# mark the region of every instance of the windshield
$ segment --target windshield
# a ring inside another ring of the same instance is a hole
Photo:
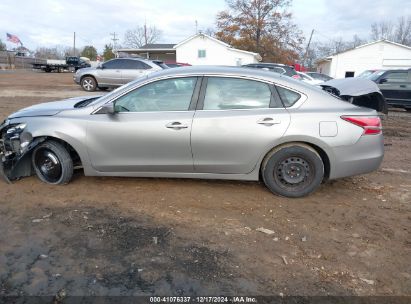
[[[375,73],[375,70],[368,70],[364,71],[360,74],[357,76],[355,77],[360,78],[367,78],[374,73]]]
[[[385,73],[385,71],[377,71],[373,73],[366,78],[373,81],[376,81],[381,75]]]

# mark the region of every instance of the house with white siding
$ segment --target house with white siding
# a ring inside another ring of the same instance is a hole
[[[217,39],[205,34],[199,33],[188,38],[177,44],[148,44],[137,49],[129,48],[115,50],[121,57],[125,55],[134,55],[153,60],[161,60],[167,63],[179,62],[180,63],[187,63],[193,65],[218,65],[237,66],[245,64],[254,63],[261,61],[261,56],[257,53],[236,49],[225,43]]]
[[[236,49],[225,43],[217,39],[203,33],[199,33],[186,39],[174,46],[176,50],[176,58],[177,62],[186,62],[192,65],[218,65],[239,66],[244,64],[255,63],[261,60],[261,56],[257,53]]]
[[[411,68],[411,47],[382,39],[374,42],[368,43],[346,51],[327,57],[317,61],[317,71],[328,75],[334,78],[338,78],[353,77],[357,76],[366,70],[381,69],[394,69]]]

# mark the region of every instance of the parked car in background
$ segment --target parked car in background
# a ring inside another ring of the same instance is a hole
[[[168,68],[162,61],[153,60],[153,61],[140,58],[116,58],[100,64],[97,68],[86,68],[78,70],[73,77],[74,81],[78,84],[86,91],[94,91],[98,88],[102,90],[109,88],[118,87],[123,85],[140,77],[145,76],[153,72]]]
[[[122,176],[257,180],[262,179],[271,192],[288,197],[302,197],[317,189],[324,179],[333,179],[370,172],[378,168],[383,158],[384,149],[380,118],[375,110],[357,106],[318,88],[279,74],[255,69],[210,66],[169,69],[142,77],[102,97],[81,97],[35,105],[12,114],[0,125],[0,176],[7,180],[17,179],[34,173],[44,182],[50,184],[66,184],[71,180],[74,167],[82,167],[86,176]],[[350,95],[350,84],[340,91],[346,96]]]
[[[397,69],[395,70],[374,70],[374,72],[368,75],[366,78],[375,82],[378,86],[387,101],[387,105],[394,107],[403,108],[407,110],[407,111],[411,111],[411,69]]]
[[[370,70],[366,70],[361,73],[357,76],[354,77],[356,78],[363,78],[368,79],[373,74],[377,71],[379,70],[376,69],[372,69]]]
[[[277,73],[291,77],[295,79],[300,79],[302,78],[298,75],[293,66],[275,63],[253,63],[251,64],[247,64],[242,66],[242,67],[253,68],[263,69],[269,71]]]
[[[322,73],[314,72],[305,72],[307,75],[316,80],[319,80],[324,82],[327,81],[334,79],[334,78]]]
[[[166,61],[164,62],[169,68],[180,67],[187,66],[191,66],[190,64],[186,63],[181,63],[173,61]]]
[[[301,78],[301,80],[312,85],[316,85],[321,83],[324,82],[324,81],[312,78],[312,77],[307,74],[303,72],[297,72],[298,74]]]

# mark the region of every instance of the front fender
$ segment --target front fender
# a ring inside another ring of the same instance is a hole
[[[34,148],[46,139],[45,137],[36,138],[30,143],[22,154],[13,158],[14,159],[7,160],[2,158],[0,165],[0,177],[4,179],[7,183],[11,183],[12,179],[13,181],[22,177],[31,176],[33,173],[31,162],[31,153]]]

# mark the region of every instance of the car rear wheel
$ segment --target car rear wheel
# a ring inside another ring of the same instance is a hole
[[[32,164],[38,178],[42,181],[49,184],[67,184],[71,180],[73,173],[73,163],[69,153],[65,147],[59,143],[54,141],[46,141],[35,148],[32,154]]]
[[[81,79],[81,87],[86,91],[95,91],[97,87],[97,84],[95,79],[94,78],[90,76],[87,76]]]
[[[262,174],[265,185],[269,188],[271,192],[287,197],[302,197],[307,195],[314,191],[322,182],[324,175],[324,165],[320,156],[314,149],[309,146],[295,144],[284,146],[277,149],[268,154],[262,166]]]

